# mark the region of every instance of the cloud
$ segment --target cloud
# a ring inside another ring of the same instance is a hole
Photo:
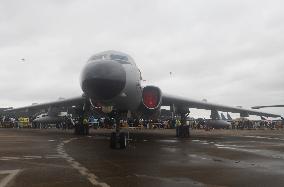
[[[283,85],[284,35],[282,1],[227,1],[223,0],[213,1],[205,0],[199,1],[171,0],[105,1],[43,1],[29,0],[24,2],[5,0],[0,2],[0,78],[1,106],[20,106],[36,102],[43,102],[53,100],[59,97],[70,97],[81,93],[79,82],[80,71],[89,57],[94,53],[112,49],[128,53],[133,57],[147,82],[163,87],[163,91],[198,99],[206,98],[210,101],[227,104],[248,106],[264,104],[283,104],[284,83]],[[284,113],[283,109],[277,109],[277,113]],[[26,58],[25,63],[21,63],[22,58]],[[172,78],[168,73],[172,71]]]

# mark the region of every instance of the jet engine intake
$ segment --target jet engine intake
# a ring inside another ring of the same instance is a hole
[[[125,86],[126,82],[126,73],[122,65],[116,62],[112,61],[106,61],[102,62],[92,62],[87,64],[84,68],[81,75],[81,87],[84,93],[86,93],[89,97],[94,99],[97,100],[110,100],[117,96],[121,93]]]
[[[143,88],[142,95],[142,102],[144,106],[148,109],[153,110],[160,108],[162,99],[162,94],[161,90],[157,87],[153,86],[147,86]]]

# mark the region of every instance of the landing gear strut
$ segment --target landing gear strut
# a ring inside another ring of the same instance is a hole
[[[128,138],[126,133],[124,132],[120,132],[120,119],[118,118],[116,118],[116,131],[111,133],[110,142],[110,147],[113,149],[125,149],[127,147],[128,143]]]
[[[75,129],[74,133],[77,135],[88,135],[89,133],[89,129],[88,124],[86,124],[82,121],[84,120],[79,119],[79,121],[76,125],[75,123]]]
[[[110,143],[110,147],[113,149],[125,149],[127,146],[127,137],[125,133],[123,132],[112,132],[111,135]]]
[[[176,136],[182,138],[186,138],[190,137],[190,129],[188,125],[186,125],[186,119],[189,114],[189,112],[180,112],[181,120],[181,125],[176,127]]]
[[[90,109],[90,103],[87,101],[85,101],[84,105],[81,107],[76,108],[76,111],[79,116],[79,120],[78,121],[75,125],[74,133],[77,135],[88,135],[89,133],[89,127],[88,123],[85,118],[87,113]]]
[[[185,125],[181,125],[177,127],[176,130],[176,136],[182,138],[186,138],[190,137],[190,133],[189,126]]]

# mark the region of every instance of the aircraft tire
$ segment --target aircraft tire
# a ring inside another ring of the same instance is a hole
[[[125,149],[127,145],[127,138],[125,133],[123,132],[121,132],[119,136],[119,139],[120,149]]]
[[[117,148],[116,147],[116,143],[117,139],[116,141],[117,137],[116,139],[116,133],[114,132],[112,132],[110,138],[110,147],[113,149]]]
[[[177,126],[176,129],[176,137],[180,137],[180,133],[181,135],[180,130],[180,126]]]

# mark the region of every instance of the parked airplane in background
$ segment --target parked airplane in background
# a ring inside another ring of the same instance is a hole
[[[205,124],[208,128],[217,129],[225,129],[230,128],[231,124],[232,123],[225,121],[227,120],[217,119],[207,119],[205,123]]]
[[[84,117],[91,108],[105,114],[110,115],[117,120],[116,131],[111,134],[111,147],[114,148],[118,147],[125,148],[127,143],[126,138],[126,134],[120,131],[120,126],[118,122],[125,116],[129,117],[132,116],[138,117],[142,115],[148,117],[159,116],[161,106],[170,106],[172,112],[180,115],[182,120],[182,124],[185,124],[186,115],[189,113],[189,108],[206,109],[211,111],[211,117],[213,120],[217,118],[218,111],[238,113],[243,117],[247,117],[250,115],[254,115],[272,117],[281,117],[279,115],[253,110],[216,104],[207,102],[189,99],[185,97],[181,97],[165,94],[157,86],[148,86],[142,87],[141,82],[142,79],[140,71],[132,58],[127,54],[115,51],[107,51],[93,55],[90,59],[89,59],[81,74],[81,88],[83,92],[83,95],[78,97],[46,103],[29,106],[8,110],[10,112],[28,111],[30,112],[45,108],[55,108],[77,106],[78,112],[81,117],[82,122]],[[78,134],[82,134],[84,130],[81,128],[75,128],[75,132]]]
[[[65,120],[68,119],[69,119],[74,123],[72,120],[72,119],[67,113],[61,112],[60,111],[59,115],[55,114],[57,115],[49,115],[48,113],[44,113],[39,115],[32,121],[34,125],[51,124],[60,124],[67,121]]]
[[[219,114],[216,114],[215,118],[211,116],[212,119],[207,119],[205,120],[205,124],[208,128],[213,129],[225,129],[230,128],[231,124],[225,117],[223,113],[221,113],[221,117]]]

